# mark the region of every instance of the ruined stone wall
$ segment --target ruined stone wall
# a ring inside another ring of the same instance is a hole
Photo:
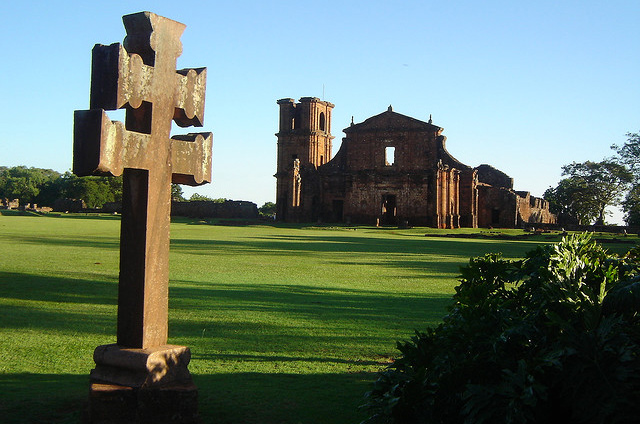
[[[348,169],[353,171],[368,170],[381,170],[392,168],[399,172],[419,171],[431,168],[436,161],[437,151],[435,141],[435,136],[424,132],[414,131],[401,131],[378,130],[359,133],[354,133],[344,140],[349,144],[347,163]],[[386,148],[394,148],[394,160],[393,165],[389,164],[386,157],[389,152]]]
[[[528,192],[516,192],[505,188],[489,186],[485,184],[478,184],[478,226],[485,227],[519,228],[528,223],[556,223],[556,216],[549,211],[549,205],[547,201],[530,195]]]
[[[517,208],[518,206],[516,193],[505,188],[495,187],[479,183],[478,187],[478,226],[488,228],[488,227],[513,228],[517,226]]]
[[[406,221],[410,225],[424,226],[429,225],[434,225],[435,197],[429,194],[428,175],[424,174],[409,174],[397,175],[378,173],[367,173],[363,172],[355,175],[351,184],[345,195],[343,215],[346,221],[371,225],[397,225]],[[395,209],[394,214],[385,216],[383,205],[384,199],[388,199],[392,196]]]
[[[478,201],[477,178],[476,170],[462,170],[460,176],[460,227],[470,227],[474,228],[478,226],[478,219],[477,215],[478,211]]]
[[[279,131],[276,135],[278,140],[277,151],[277,170],[275,176],[277,180],[276,193],[277,219],[291,222],[314,221],[321,215],[320,198],[316,169],[331,160],[331,149],[333,137],[330,133],[331,127],[331,112],[334,105],[313,97],[303,97],[298,104],[294,99],[288,98],[278,100],[280,111]]]
[[[518,196],[518,226],[522,226],[526,223],[532,224],[533,223],[547,223],[552,224],[557,222],[556,216],[549,211],[549,204],[546,200],[533,196],[531,196],[529,192],[517,192]]]
[[[176,216],[207,218],[221,218],[230,219],[234,218],[249,219],[254,219],[258,217],[257,205],[255,203],[246,201],[226,201],[223,203],[219,203],[208,201],[200,201],[178,202],[172,202],[171,215]]]
[[[280,99],[280,130],[278,134],[277,219],[295,222],[323,221],[375,225],[422,225],[443,228],[490,226],[511,228],[520,226],[525,222],[552,222],[555,218],[548,210],[547,203],[528,194],[513,192],[513,179],[503,172],[485,164],[472,168],[460,162],[446,150],[442,128],[432,124],[431,118],[425,122],[388,110],[344,129],[345,137],[335,158],[329,160],[327,148],[330,144],[330,120],[332,104],[323,102],[316,98],[301,98],[297,105],[293,99]],[[296,183],[296,167],[291,165],[299,158],[301,184]]]
[[[477,172],[478,178],[478,182],[483,183],[496,187],[502,187],[510,189],[513,189],[513,179],[503,172],[491,166],[486,164],[482,164],[475,168]]]
[[[438,188],[435,173],[438,152],[436,139],[439,128],[393,112],[389,111],[345,129],[346,136],[343,141],[344,154],[344,171],[347,176],[344,185],[344,201],[340,203],[345,221],[367,224],[395,225],[402,224],[438,226],[436,209]],[[330,184],[323,202],[328,210],[335,215],[335,206],[339,190]],[[456,190],[447,191],[447,195],[455,196]],[[457,212],[457,199],[450,201],[456,204]]]
[[[12,200],[7,198],[3,198],[1,199],[0,200],[0,208],[7,209],[18,209],[20,205],[19,200],[20,199],[14,199]]]
[[[437,187],[437,228],[459,228],[460,224],[460,171],[454,168],[446,167],[438,170],[436,183]]]

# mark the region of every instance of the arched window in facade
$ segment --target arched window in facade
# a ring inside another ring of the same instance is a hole
[[[319,116],[319,128],[321,131],[325,131],[326,120],[324,112],[321,112]]]

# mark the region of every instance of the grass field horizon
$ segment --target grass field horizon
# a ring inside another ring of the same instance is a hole
[[[225,226],[194,220],[178,219],[171,225],[169,343],[188,346],[192,352],[190,370],[199,389],[199,407],[204,423],[358,423],[367,416],[358,407],[377,372],[397,354],[394,343],[441,321],[457,284],[458,269],[472,257],[499,251],[507,257],[522,257],[525,252],[558,236],[522,239],[436,237],[452,230],[354,228],[278,225]],[[87,401],[89,372],[93,365],[92,354],[96,346],[115,342],[120,223],[118,217],[73,215],[29,216],[7,214],[0,216],[0,415],[5,423],[32,422],[65,423],[78,422]],[[489,230],[471,229],[458,231],[478,234]],[[507,234],[523,234],[518,230],[505,230]],[[612,246],[620,251],[631,246]]]

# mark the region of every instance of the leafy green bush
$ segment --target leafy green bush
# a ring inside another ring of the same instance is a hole
[[[586,234],[566,237],[561,243],[530,251],[524,260],[505,260],[496,253],[473,259],[463,270],[450,312],[439,326],[397,344],[402,355],[379,376],[371,391],[366,394],[366,406],[372,415],[367,423],[630,423],[640,420],[640,251],[635,249],[621,257],[609,254]]]

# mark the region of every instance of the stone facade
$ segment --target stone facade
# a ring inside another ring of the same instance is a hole
[[[432,120],[425,122],[394,112],[390,106],[387,111],[344,129],[345,137],[336,156],[331,159],[331,111],[335,105],[316,98],[304,97],[297,103],[290,98],[280,100],[280,128],[277,134],[278,146],[276,203],[278,220],[293,222],[341,222],[369,225],[405,225],[450,228],[488,226],[515,227],[527,222],[552,222],[556,219],[548,210],[548,203],[524,193],[513,191],[513,180],[505,174],[487,165],[472,168],[460,162],[447,152],[442,128],[432,124]]]

